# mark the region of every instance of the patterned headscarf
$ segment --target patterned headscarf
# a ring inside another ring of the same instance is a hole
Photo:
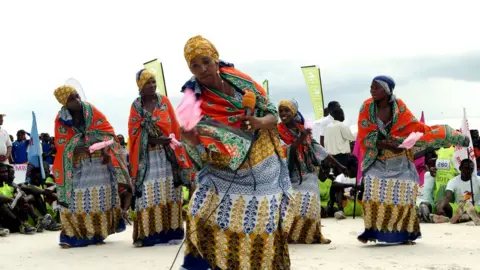
[[[64,85],[60,87],[59,86],[56,90],[55,88],[54,94],[58,102],[64,106],[65,106],[70,95],[78,93],[74,87],[68,85]]]
[[[293,113],[294,115],[297,114],[298,108],[298,103],[293,99],[289,100],[281,100],[279,104],[279,107],[282,106],[289,108]]]
[[[184,49],[184,55],[188,65],[193,59],[198,56],[207,56],[213,58],[217,62],[219,62],[219,54],[217,50],[213,44],[208,40],[199,35],[198,35],[189,39],[186,43]]]
[[[395,87],[395,83],[393,79],[391,77],[383,75],[379,75],[381,76],[377,76],[372,80],[380,84],[384,90],[385,90],[388,95],[392,95],[392,93]]]
[[[154,78],[155,80],[155,72],[152,70],[147,69],[143,69],[136,73],[136,80],[139,91],[143,88],[146,83],[150,78]]]
[[[293,112],[294,116],[294,120],[299,123],[303,125],[304,123],[304,118],[302,114],[298,111],[298,103],[295,99],[291,99],[289,100],[284,100],[280,101],[279,106],[283,106],[288,108]]]

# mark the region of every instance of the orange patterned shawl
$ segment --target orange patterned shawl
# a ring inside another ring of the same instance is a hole
[[[463,146],[468,143],[468,139],[460,133],[448,126],[434,126],[430,127],[416,119],[401,99],[394,100],[392,106],[393,113],[391,129],[387,130],[379,129],[377,125],[377,106],[371,97],[362,104],[360,111],[358,121],[358,135],[357,139],[360,144],[361,157],[363,157],[362,168],[362,172],[375,162],[379,152],[376,146],[379,135],[387,139],[392,139],[400,143],[412,132],[421,132],[425,135],[418,140],[415,146],[426,147],[448,147],[452,145],[458,145]]]
[[[142,185],[144,176],[146,172],[146,162],[148,147],[148,136],[169,136],[172,132],[179,141],[181,136],[179,123],[176,118],[175,112],[169,100],[166,96],[158,96],[159,101],[152,114],[142,108],[141,97],[138,97],[133,103],[131,107],[129,120],[128,124],[130,161],[131,175],[135,180],[137,188]],[[178,165],[182,168],[192,168],[191,160],[189,160],[184,147],[178,147],[174,150]]]
[[[81,137],[94,137],[100,141],[104,141],[114,139],[114,143],[108,149],[112,158],[112,164],[117,170],[117,180],[119,184],[127,185],[130,189],[130,179],[124,156],[121,154],[120,145],[115,135],[114,129],[108,121],[103,113],[102,113],[92,105],[86,102],[82,102],[85,124],[84,128],[78,128],[74,126],[67,125],[60,120],[60,114],[57,115],[55,122],[55,143],[57,152],[53,167],[53,173],[57,187],[58,198],[60,202],[69,203],[71,196],[71,192],[73,188],[73,161],[74,151],[77,146],[81,146]],[[88,141],[85,146],[89,146]]]

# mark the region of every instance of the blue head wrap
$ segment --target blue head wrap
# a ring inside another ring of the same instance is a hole
[[[388,95],[392,95],[392,93],[395,87],[395,83],[393,79],[391,77],[383,75],[379,75],[381,76],[377,76],[372,80],[380,84],[384,90],[385,90]]]

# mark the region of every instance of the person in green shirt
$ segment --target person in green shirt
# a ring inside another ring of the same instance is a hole
[[[28,224],[28,214],[33,212],[33,210],[28,203],[25,195],[21,197],[12,209],[11,204],[15,201],[16,193],[21,192],[13,183],[9,182],[9,166],[0,162],[0,219],[3,226],[7,227],[9,231],[15,232],[18,231],[23,234],[35,234],[38,230]]]
[[[61,229],[61,225],[56,222],[51,216],[57,216],[56,214],[57,210],[53,209],[53,203],[57,201],[56,186],[53,180],[53,175],[50,174],[49,165],[47,162],[43,162],[44,170],[46,178],[44,182],[40,169],[36,167],[33,164],[29,163],[27,167],[26,182],[20,185],[21,189],[28,195],[31,196],[36,210],[45,218],[52,219],[49,225],[46,226],[45,229],[51,231],[57,231]]]
[[[439,205],[442,201],[445,196],[446,192],[446,188],[449,181],[459,175],[459,171],[456,169],[454,156],[455,150],[453,146],[449,148],[441,148],[436,151],[437,157],[435,165],[436,165],[435,187],[434,200],[435,206],[434,213],[438,215],[437,210],[439,209]]]

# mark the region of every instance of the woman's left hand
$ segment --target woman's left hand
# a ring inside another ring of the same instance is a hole
[[[397,142],[393,140],[381,140],[377,142],[377,147],[381,149],[384,149],[392,151],[394,153],[399,153],[403,151],[405,149],[399,148],[399,145],[401,145]]]
[[[263,127],[263,123],[262,119],[254,116],[249,115],[245,115],[240,117],[240,121],[242,121],[240,127],[242,130],[250,132],[253,132],[259,129],[262,129]]]

